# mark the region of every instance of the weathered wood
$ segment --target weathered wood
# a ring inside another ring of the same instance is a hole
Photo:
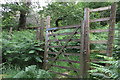
[[[79,54],[77,53],[62,53],[65,55],[77,56],[79,56]],[[48,52],[48,54],[52,54],[57,55],[59,54],[56,52]]]
[[[108,56],[112,56],[113,45],[114,37],[114,33],[115,29],[114,31],[115,27],[116,15],[116,3],[114,3],[113,5],[112,3],[111,10],[110,18],[109,29],[108,39],[107,48],[107,54]]]
[[[40,30],[40,41],[44,41],[44,21],[45,20],[41,19],[41,23]]]
[[[67,46],[68,43],[74,35],[75,33],[80,27],[78,27],[69,38],[66,42],[64,46],[59,50],[58,54],[57,54],[52,62],[52,64],[57,60],[58,56],[62,53],[63,49]]]
[[[81,63],[78,61],[69,60],[61,59],[57,59],[56,61],[68,62],[75,63]],[[53,60],[53,58],[50,59],[50,58],[47,60]]]
[[[82,34],[82,38],[83,40],[81,42],[85,43],[80,46],[82,46],[81,50],[82,49],[81,53],[80,57],[81,55],[81,61],[80,64],[81,62],[80,66],[81,64],[80,69],[81,69],[80,72],[80,78],[88,78],[88,77],[89,63],[87,63],[91,60],[89,59],[90,53],[90,52],[89,48],[90,50],[89,45],[89,24],[90,26],[89,22],[90,20],[89,19],[89,15],[90,11],[89,13],[89,8],[85,8],[84,15],[84,22],[82,27],[85,27],[83,28],[82,28],[82,32],[85,32]]]
[[[80,54],[80,77],[78,78],[82,78],[84,75],[84,69],[83,71],[84,67],[84,31],[85,21],[82,22],[81,31],[81,38],[80,43],[81,41]],[[85,18],[85,15],[84,16]]]
[[[53,30],[54,32],[54,30],[67,29],[76,28],[81,26],[79,25],[73,25],[71,26],[63,26],[54,28],[50,28],[46,29],[49,31]]]
[[[110,20],[110,17],[105,17],[107,18],[102,18],[91,20],[89,21],[91,22],[95,22],[102,21],[106,21]]]
[[[53,40],[48,40],[48,42],[52,42],[61,41],[69,41],[67,40],[72,41],[80,41],[80,39],[65,39],[57,40],[59,39],[55,39]]]
[[[48,31],[46,31],[45,46],[44,58],[44,62],[43,69],[47,70],[47,64],[46,66],[47,62],[48,55],[49,47],[48,49],[49,43],[48,42],[49,38],[48,35]],[[50,16],[47,16],[46,22],[47,20],[46,24],[47,22],[46,26],[46,29],[50,28]]]
[[[60,68],[69,70],[78,71],[81,69],[70,68],[72,67],[68,67],[56,65],[47,64],[50,65],[51,65],[51,66]]]
[[[95,44],[93,43],[98,44],[107,44],[107,40],[100,40],[96,41],[90,41],[90,43]]]
[[[94,9],[90,9],[90,12],[102,11],[106,10],[111,9],[111,6],[107,6],[109,7],[103,7]]]
[[[71,48],[80,49],[80,46],[66,46],[66,48]],[[62,46],[47,46],[50,48],[60,48],[64,46]]]
[[[75,76],[69,75],[57,72],[53,71],[48,71],[52,73],[61,75],[66,76],[70,78],[70,77],[75,78],[77,77]]]
[[[66,33],[62,33],[50,34],[47,36],[53,36],[64,35],[70,35],[74,32],[64,32]],[[80,32],[76,32],[75,34],[80,34]]]
[[[90,30],[91,33],[95,33],[94,32],[96,33],[103,32],[108,32],[110,30],[106,29],[100,29],[96,30]]]
[[[90,50],[90,53],[107,53],[107,51],[105,50]]]
[[[74,64],[73,66],[72,62],[68,62],[70,66],[70,67],[74,68]],[[70,60],[68,56],[64,54],[63,54],[64,58],[67,58],[65,59]],[[80,74],[76,71],[73,71],[77,74],[78,77],[79,75]],[[60,42],[58,42],[58,45],[64,45]],[[63,53],[67,53],[66,52],[64,49],[63,52]],[[55,35],[54,37],[58,40],[58,39]]]

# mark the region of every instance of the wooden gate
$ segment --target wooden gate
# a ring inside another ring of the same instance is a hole
[[[116,5],[115,3],[111,6],[94,9],[85,8],[84,17],[84,19],[81,25],[67,26],[52,28],[50,28],[50,17],[47,17],[46,35],[44,59],[44,69],[48,70],[50,72],[61,75],[69,77],[82,78],[88,78],[88,70],[90,69],[89,62],[93,61],[90,58],[90,53],[95,53],[93,52],[101,53],[105,53],[109,56],[113,55],[112,54],[112,51],[114,35],[115,19],[116,9]],[[95,22],[99,22],[100,21],[109,21],[109,28],[107,29],[92,30],[90,24],[91,23]],[[103,11],[105,10],[109,10],[110,12],[110,17],[103,18],[97,19],[90,19],[90,15],[92,12]],[[90,34],[93,33],[100,33],[102,32],[108,32],[108,39],[106,40],[100,40],[94,41],[90,39]],[[92,44],[106,44],[107,48],[106,50],[90,50],[90,45]],[[63,76],[59,76],[57,77],[61,77]],[[61,36],[63,37],[60,37]],[[64,70],[65,69],[67,70]],[[60,72],[57,72],[58,71]]]

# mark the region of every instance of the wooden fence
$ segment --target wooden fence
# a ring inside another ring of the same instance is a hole
[[[116,15],[116,5],[115,3],[111,6],[94,9],[85,8],[84,13],[84,19],[81,25],[66,26],[53,28],[50,28],[50,17],[47,17],[46,35],[45,41],[45,45],[44,62],[44,69],[48,70],[50,72],[61,75],[69,77],[84,78],[88,78],[88,71],[90,68],[89,62],[95,62],[95,60],[91,60],[90,58],[90,54],[95,52],[99,53],[103,53],[107,55],[108,56],[112,56],[112,51],[114,35],[114,31]],[[103,18],[97,19],[90,19],[90,14],[93,12],[103,11],[105,10],[109,10],[110,12],[110,17]],[[106,40],[100,40],[94,41],[90,39],[90,34],[93,33],[101,33],[103,32],[108,32],[108,39]],[[109,25],[109,27],[108,29],[104,29],[92,30],[91,27],[93,27],[89,24],[97,22],[101,22],[102,21],[108,21]],[[106,50],[91,50],[90,47],[91,44],[106,44],[107,48]],[[72,73],[72,75],[65,73],[55,72],[58,70],[54,70],[53,72],[53,67],[56,67],[60,69],[67,69],[69,73],[70,72],[73,71],[74,75]],[[66,62],[66,64],[69,64],[69,67],[64,65],[60,65],[56,62]],[[71,59],[71,57],[73,57],[76,56],[76,60]],[[80,66],[77,69],[75,65],[76,64]],[[63,38],[59,39],[59,36],[63,36]],[[71,43],[73,44],[75,45],[71,45]],[[71,51],[69,50],[73,50],[73,52]],[[64,60],[63,58],[64,56]],[[77,50],[74,50],[75,49]]]

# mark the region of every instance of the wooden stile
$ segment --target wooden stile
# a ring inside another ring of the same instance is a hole
[[[44,63],[45,68],[44,69],[48,70],[50,72],[57,74],[69,77],[82,78],[89,78],[88,69],[89,71],[90,67],[89,63],[90,61],[95,63],[99,63],[100,60],[94,59],[95,60],[90,60],[90,53],[101,54],[105,54],[106,52],[108,56],[111,56],[112,52],[113,43],[115,22],[116,6],[115,2],[112,6],[105,7],[94,9],[85,8],[84,13],[84,22],[83,20],[81,27],[80,25],[68,26],[58,27],[54,28],[50,28],[50,17],[47,18],[46,35],[45,51],[44,58]],[[103,21],[108,21],[109,19],[110,24],[109,29],[104,29],[90,30],[90,23],[94,22]],[[90,12],[103,11],[105,10],[111,10],[111,15],[110,17],[102,18],[91,20],[90,19]],[[104,32],[109,32],[108,39],[109,40],[94,40],[96,41],[90,40],[89,35],[91,33],[101,33]],[[64,69],[68,70],[68,72],[72,70],[73,71],[75,72],[77,76],[72,76],[67,74],[51,71],[50,71],[51,67],[55,67]],[[107,50],[90,50],[90,44],[107,44]],[[54,30],[63,30],[66,29],[74,29],[76,30],[72,32],[68,32],[58,33],[54,32]],[[57,62],[64,62],[69,63],[70,67],[66,67],[61,65],[55,65],[53,64]],[[73,46],[69,46],[68,43],[74,41],[79,41],[80,43],[79,47],[78,45],[79,43]],[[63,35],[69,35],[67,39],[63,39],[59,40],[56,36],[60,36]],[[71,60],[69,57],[72,56],[78,56],[79,58],[79,60],[77,61]],[[74,52],[74,49],[80,49],[80,51],[76,51],[76,53],[72,52],[70,53],[69,54],[69,49],[73,49]],[[72,39],[75,34],[80,34],[80,39],[76,38],[77,39]],[[79,64],[80,64],[80,68],[78,69],[76,69],[72,63]],[[49,37],[52,36],[57,39],[54,39],[50,40]],[[53,43],[51,42],[55,42],[57,44],[56,46],[52,45]],[[61,54],[64,58],[63,60],[60,56]],[[80,32],[76,32],[79,30],[80,30]],[[65,43],[61,42],[64,41]],[[56,51],[57,50],[59,50],[58,52]],[[67,51],[68,49],[68,52],[65,51]],[[54,50],[53,49],[57,49]],[[81,53],[78,53],[79,52]]]

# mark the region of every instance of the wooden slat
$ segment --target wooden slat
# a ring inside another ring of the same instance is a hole
[[[68,67],[56,65],[47,64],[50,65],[51,65],[51,66],[60,68],[69,70],[78,71],[81,69],[70,68],[72,67]]]
[[[89,52],[94,53],[106,53],[108,51],[104,50],[92,50]]]
[[[56,61],[60,61],[67,62],[76,63],[80,63],[80,61],[76,61],[70,60],[61,59],[57,59]],[[49,58],[48,60],[53,60],[53,58]]]
[[[102,44],[107,44],[107,40],[100,40],[96,41],[90,41],[90,43]]]
[[[104,30],[105,29],[101,29],[97,30],[90,30],[91,33],[97,32],[95,33],[104,32],[108,32],[109,30],[108,29]]]
[[[91,20],[89,21],[91,22],[95,22],[102,21],[106,21],[110,20],[110,17],[105,17],[107,18],[102,18]]]
[[[74,76],[65,74],[57,72],[51,71],[49,71],[49,72],[61,75],[69,77],[72,77],[77,78]]]
[[[73,25],[71,26],[62,26],[53,28],[49,28],[47,29],[48,31],[55,30],[64,29],[68,29],[80,27],[80,25]]]
[[[106,10],[111,9],[111,6],[107,6],[109,7],[103,7],[94,9],[90,9],[90,12],[102,11]]]
[[[65,48],[71,48],[80,49],[80,46],[68,46]],[[50,48],[61,48],[63,46],[47,46]]]
[[[62,33],[50,34],[47,36],[53,36],[64,35],[70,35],[74,32],[64,32],[66,33]],[[76,34],[80,34],[80,32],[76,32]]]
[[[74,56],[72,55],[76,56],[80,56],[80,54],[76,53],[62,53],[65,55],[71,55]],[[48,54],[52,54],[57,55],[57,53],[55,52],[48,52]]]
[[[53,42],[60,41],[69,41],[67,40],[72,41],[80,41],[80,39],[65,39],[59,40],[56,39],[52,40],[48,40],[48,42],[52,42],[55,41]]]
[[[103,59],[91,59],[91,62],[98,63],[100,62],[98,61],[107,61]]]

